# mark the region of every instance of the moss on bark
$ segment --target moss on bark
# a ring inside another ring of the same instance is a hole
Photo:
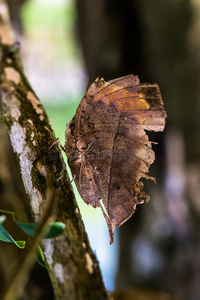
[[[43,243],[43,249],[47,261],[49,273],[53,284],[56,299],[91,299],[107,299],[107,293],[102,278],[97,259],[91,249],[81,216],[76,201],[73,191],[59,147],[55,144],[51,150],[43,156],[33,165],[34,160],[50,146],[56,140],[47,115],[39,100],[29,84],[28,80],[24,74],[21,62],[19,50],[19,44],[10,38],[3,36],[4,32],[0,31],[1,42],[0,43],[0,62],[1,66],[0,83],[0,101],[1,121],[5,126],[10,137],[11,143],[18,160],[21,173],[31,211],[35,220],[41,219],[45,208],[45,204],[47,183],[47,177],[49,173],[53,174],[55,190],[56,190],[57,204],[55,215],[56,220],[63,221],[66,225],[64,233],[56,238]],[[1,21],[5,23],[1,26],[7,26],[3,15],[0,15]],[[4,5],[2,0],[0,0],[0,5]],[[10,43],[3,43],[6,39]],[[11,29],[8,25],[7,32]]]

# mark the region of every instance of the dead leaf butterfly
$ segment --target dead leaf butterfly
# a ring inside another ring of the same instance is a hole
[[[65,136],[66,140],[65,147],[69,165],[78,190],[81,196],[86,203],[94,207],[101,207],[109,229],[110,239],[110,243],[113,244],[114,234],[114,228],[121,226],[124,222],[130,218],[135,211],[136,205],[149,200],[149,196],[143,191],[143,183],[138,180],[142,177],[155,181],[155,179],[147,175],[150,166],[156,158],[145,130],[158,132],[164,130],[166,114],[163,107],[163,103],[158,85],[156,84],[140,84],[139,77],[132,75],[123,77],[106,82],[103,78],[95,80],[87,91],[79,105],[75,115],[67,125]]]

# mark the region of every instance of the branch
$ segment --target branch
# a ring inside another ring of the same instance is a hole
[[[55,180],[57,203],[55,214],[56,219],[65,223],[66,227],[63,234],[53,239],[44,241],[43,248],[48,266],[48,270],[52,281],[55,293],[56,299],[108,299],[97,260],[91,249],[81,216],[78,208],[72,188],[60,150],[58,145],[54,145],[50,152],[44,156],[35,164],[32,163],[42,153],[55,141],[55,137],[44,109],[24,74],[19,53],[19,43],[15,42],[15,37],[11,29],[7,9],[3,0],[0,0],[0,64],[1,68],[0,79],[0,102],[1,120],[6,128],[9,135],[12,147],[17,157],[28,201],[35,221],[39,221],[42,217],[44,213],[48,174],[52,172],[52,176]]]

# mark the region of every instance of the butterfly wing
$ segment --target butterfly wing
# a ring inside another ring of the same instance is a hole
[[[109,226],[118,227],[133,215],[136,205],[150,199],[143,190],[143,184],[139,181],[141,177],[154,180],[155,179],[147,175],[150,166],[153,162],[155,158],[154,152],[151,148],[151,144],[145,131],[164,131],[166,114],[163,107],[163,103],[158,85],[154,84],[140,84],[139,80],[137,76],[130,75],[106,82],[102,79],[97,79],[88,90],[81,102],[74,117],[67,126],[66,133],[66,141],[65,148],[67,153],[69,165],[75,180],[76,185],[80,194],[86,203],[95,207],[101,206],[99,199],[102,199],[105,209],[104,215]]]

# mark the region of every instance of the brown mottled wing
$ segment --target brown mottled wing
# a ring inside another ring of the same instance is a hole
[[[101,206],[100,199],[102,199],[105,208],[104,215],[109,227],[111,244],[113,240],[112,226],[117,227],[131,217],[135,210],[136,205],[150,199],[143,190],[143,184],[138,180],[142,177],[154,180],[154,178],[148,176],[147,173],[155,158],[154,152],[151,148],[151,144],[145,131],[164,131],[166,114],[163,107],[163,103],[158,85],[154,84],[140,84],[139,80],[137,76],[130,75],[106,82],[102,79],[97,79],[88,90],[81,102],[73,119],[68,123],[66,131],[66,139],[65,148],[67,153],[69,165],[75,180],[76,185],[80,194],[86,203],[95,207]]]

